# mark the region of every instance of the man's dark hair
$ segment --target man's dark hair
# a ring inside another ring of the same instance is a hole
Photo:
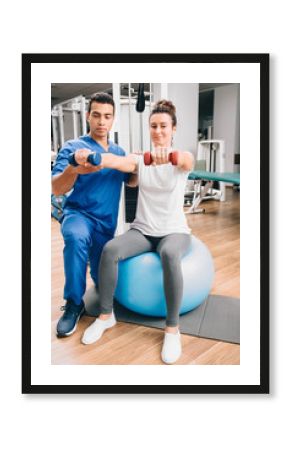
[[[95,102],[105,104],[111,104],[113,107],[113,112],[115,112],[115,104],[113,99],[111,95],[110,95],[106,93],[103,92],[99,93],[93,94],[89,102],[88,109],[88,113],[90,113],[92,103]]]

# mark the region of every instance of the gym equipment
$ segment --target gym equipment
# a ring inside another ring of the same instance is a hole
[[[188,177],[188,180],[192,180],[196,181],[197,187],[194,191],[194,195],[193,197],[192,204],[189,210],[184,213],[188,214],[204,212],[206,211],[202,208],[198,208],[199,205],[206,197],[207,192],[212,188],[214,180],[215,181],[230,183],[236,185],[240,185],[240,173],[220,172],[211,172],[199,170],[191,172]],[[203,181],[206,181],[206,185],[202,187],[201,185]]]
[[[140,83],[138,87],[138,94],[136,106],[136,111],[141,113],[142,112],[145,110],[145,100],[144,87],[144,83]]]
[[[56,220],[60,222],[63,216],[63,210],[67,195],[64,195],[56,196],[52,194],[51,197],[51,216],[55,218]]]
[[[97,166],[100,165],[102,158],[101,154],[97,152],[96,152],[88,155],[87,160],[90,164]],[[76,162],[75,157],[75,153],[71,153],[69,156],[68,160],[70,165],[72,165],[76,168],[79,164]]]
[[[69,164],[75,167],[79,166],[78,165],[78,163],[76,162],[74,153],[71,153],[68,158],[68,160]]]
[[[119,270],[117,287],[115,293],[115,297],[118,302],[130,310],[142,314],[158,317],[166,317],[166,303],[163,286],[163,272],[159,254],[152,252],[148,252],[119,262]],[[187,254],[182,258],[181,265],[183,277],[183,296],[180,311],[181,315],[197,307],[207,298],[213,283],[214,275],[214,266],[212,257],[206,245],[194,236],[191,236],[191,246]]]
[[[190,173],[188,178],[193,180],[194,179],[199,179],[217,181],[222,181],[236,185],[240,185],[240,173],[236,172],[210,172],[198,170],[199,171],[194,171]]]
[[[171,162],[173,166],[178,164],[178,151],[174,151],[168,154],[169,162]],[[145,152],[144,155],[144,164],[148,166],[152,164],[153,159],[152,158],[151,152]]]
[[[226,172],[226,163],[225,140],[206,139],[208,140],[202,140],[198,142],[197,157],[197,161],[205,161],[205,170],[212,172]],[[211,198],[216,200],[225,201],[225,182],[218,182],[214,181],[216,182],[211,186],[210,190],[207,194],[207,199]]]
[[[84,96],[77,96],[77,97],[61,102],[53,106],[51,111],[52,129],[53,148],[56,153],[63,146],[65,141],[69,139],[76,139],[81,134],[86,134],[87,130],[86,115],[86,105],[88,102]]]
[[[142,114],[145,109],[146,104],[145,104],[144,85],[143,83],[140,83],[138,87],[138,94],[136,106],[136,111],[140,113],[139,127],[140,129],[140,149],[143,150],[143,125]]]

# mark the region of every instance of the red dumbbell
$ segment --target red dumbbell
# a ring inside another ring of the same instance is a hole
[[[178,151],[174,151],[170,153],[169,154],[169,162],[173,163],[171,164],[173,165],[177,165],[178,163]],[[144,164],[148,166],[151,165],[153,160],[150,152],[146,152],[145,154],[144,152]]]

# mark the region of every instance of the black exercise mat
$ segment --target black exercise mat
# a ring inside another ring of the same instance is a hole
[[[240,343],[240,302],[238,298],[228,297],[217,295],[210,295],[203,304],[194,310],[180,316],[180,331],[182,333],[204,338],[208,338],[238,344]],[[132,312],[115,301],[114,306],[115,318],[120,321],[137,324],[150,327],[161,328],[165,328],[165,319],[156,317],[147,316]],[[87,292],[84,299],[87,314],[91,316],[99,316],[98,293],[95,288],[91,288]]]

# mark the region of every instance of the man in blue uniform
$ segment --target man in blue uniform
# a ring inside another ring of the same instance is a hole
[[[69,164],[69,154],[81,152],[81,149],[88,149],[93,152],[102,153],[109,152],[120,156],[125,155],[124,150],[108,140],[108,134],[113,124],[115,108],[113,98],[105,93],[98,93],[91,98],[87,114],[87,119],[90,129],[89,134],[66,142],[59,153],[52,171],[52,194],[57,195],[62,195],[72,190],[64,206],[64,213],[61,226],[64,242],[64,263],[65,275],[64,298],[67,304],[61,309],[65,311],[57,323],[57,337],[69,336],[75,331],[78,322],[85,311],[83,298],[86,288],[86,272],[88,260],[90,264],[90,272],[95,285],[98,286],[98,271],[99,261],[103,247],[107,241],[113,238],[117,223],[119,200],[123,181],[127,181],[129,175],[113,169],[101,169],[88,163],[85,168],[84,166],[74,166]]]

